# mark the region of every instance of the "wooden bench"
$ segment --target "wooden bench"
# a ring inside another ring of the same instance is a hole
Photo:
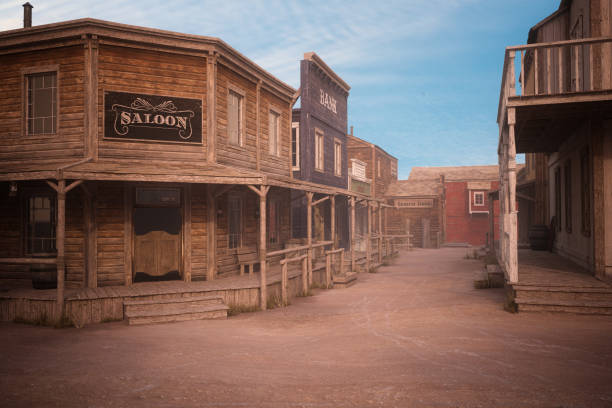
[[[250,275],[253,273],[253,269],[255,264],[259,264],[260,262],[258,252],[256,248],[244,247],[246,248],[238,248],[237,253],[238,260],[240,267],[240,276],[244,275],[245,270],[245,266],[248,266],[248,270]]]

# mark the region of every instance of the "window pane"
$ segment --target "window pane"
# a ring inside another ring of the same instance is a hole
[[[28,98],[26,115],[27,113],[28,133],[33,134],[55,133],[56,129],[57,101],[56,102],[57,92],[56,84],[58,75],[54,72],[34,74],[27,77],[27,92]]]

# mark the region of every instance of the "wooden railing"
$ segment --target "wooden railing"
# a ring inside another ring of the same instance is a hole
[[[325,251],[326,261],[326,287],[330,288],[332,284],[332,263],[334,263],[334,257],[336,254],[340,254],[340,262],[339,271],[336,271],[335,275],[342,275],[344,270],[344,248],[338,248],[340,249]]]
[[[302,287],[304,292],[307,292],[308,284],[308,278],[307,255],[303,255],[291,258],[286,258],[280,261],[281,269],[281,297],[283,306],[288,305],[288,263],[293,262],[301,262],[302,280]]]
[[[612,62],[612,37],[593,38],[513,46],[506,48],[498,109],[498,120],[502,120],[508,98],[515,96],[543,96],[558,95],[570,93],[579,93],[612,89],[612,80],[610,70]]]

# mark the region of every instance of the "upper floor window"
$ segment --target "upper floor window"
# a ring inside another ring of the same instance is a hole
[[[31,135],[46,134],[52,134],[56,133],[57,125],[57,72],[44,72],[26,75],[27,99],[27,114],[26,118],[27,134]]]
[[[473,202],[474,206],[484,206],[484,192],[474,192],[474,200]]]
[[[299,140],[299,123],[295,121],[292,125],[292,164],[292,170],[300,170],[300,162],[299,157],[300,153]]]
[[[230,88],[228,96],[228,138],[230,143],[236,145],[241,146],[243,143],[243,130],[244,126],[243,122],[244,114],[244,95]]]
[[[228,195],[228,236],[229,240],[228,245],[229,249],[241,247],[242,215],[242,198],[238,195]]]
[[[42,195],[29,196],[26,202],[26,215],[27,219],[26,226],[26,250],[28,254],[40,254],[53,253],[56,251],[55,246],[55,235],[56,223],[55,200],[52,196]]]
[[[342,175],[342,145],[340,141],[336,140],[334,142],[334,173],[337,177]]]
[[[315,129],[315,169],[320,171],[324,171],[324,133],[319,129]]]
[[[279,156],[280,154],[279,142],[280,128],[280,114],[273,110],[270,110],[269,115],[269,153],[272,155]]]

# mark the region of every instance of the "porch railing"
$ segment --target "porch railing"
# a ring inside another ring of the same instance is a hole
[[[545,96],[612,90],[612,37],[593,38],[543,43],[506,47],[499,103],[498,108],[498,121],[501,121],[509,97],[518,96]]]

